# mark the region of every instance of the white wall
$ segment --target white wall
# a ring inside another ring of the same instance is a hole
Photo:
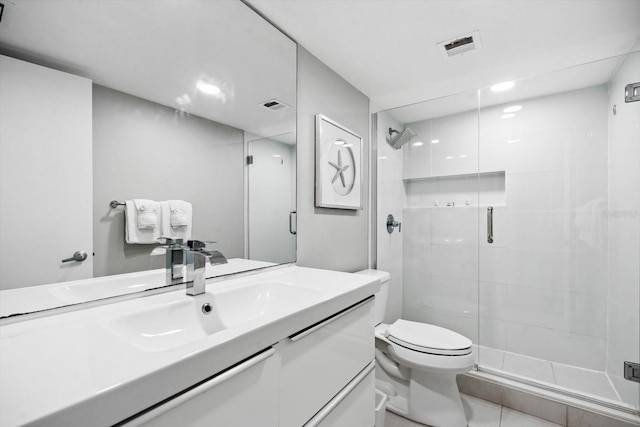
[[[297,264],[306,267],[326,268],[341,271],[354,272],[368,267],[369,185],[369,99],[303,48],[298,47],[297,155],[297,210],[298,214],[297,255]],[[327,116],[363,137],[362,167],[363,171],[362,194],[362,211],[319,208],[314,207],[315,171],[315,115],[319,113]]]
[[[625,401],[640,405],[640,384],[622,379],[624,361],[640,362],[640,335],[638,331],[640,324],[640,151],[640,102],[624,103],[624,88],[626,84],[640,81],[640,53],[635,53],[628,57],[609,85],[609,176],[608,240],[609,250],[608,333],[607,354],[607,371],[618,392]],[[611,111],[615,104],[617,112],[615,116]]]
[[[524,107],[513,119],[501,119],[503,105],[482,109],[479,118],[479,151],[472,135],[478,135],[477,124],[464,114],[447,118],[439,136],[438,155],[431,154],[432,170],[441,170],[436,174],[506,171],[506,177],[488,175],[480,178],[441,178],[428,184],[412,183],[407,186],[408,205],[405,214],[405,317],[435,323],[463,333],[482,345],[552,361],[603,371],[605,366],[607,326],[607,221],[603,213],[607,205],[607,93],[605,85],[518,102]],[[486,240],[486,205],[494,205],[494,243],[489,245]],[[432,207],[434,187],[440,193],[437,197],[458,198],[454,208]],[[480,190],[480,200],[471,199],[470,207],[459,203],[475,188]]]
[[[99,276],[164,267],[164,257],[150,257],[154,245],[131,245],[124,242],[124,208],[111,209],[108,202],[115,199],[121,201],[139,198],[158,200],[181,199],[193,204],[193,238],[218,241],[215,247],[229,258],[244,256],[243,181],[243,134],[240,130],[198,117],[183,114],[173,109],[94,84],[93,109],[93,203],[94,221],[93,225],[95,258],[94,275]]]

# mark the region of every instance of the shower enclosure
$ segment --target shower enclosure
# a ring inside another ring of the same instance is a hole
[[[374,120],[377,137],[377,207],[376,212],[377,268],[392,273],[389,320],[399,317],[439,325],[468,336],[476,345],[477,371],[637,415],[640,408],[640,383],[625,378],[632,370],[626,362],[640,363],[640,102],[625,102],[625,86],[640,82],[640,51],[531,78],[377,113]],[[389,128],[400,130],[408,127],[417,134],[397,151],[388,144]],[[391,213],[403,226],[387,233],[386,218]]]

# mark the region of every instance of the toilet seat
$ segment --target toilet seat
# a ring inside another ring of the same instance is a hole
[[[472,342],[467,338],[451,330],[433,325],[399,319],[391,325],[387,327],[384,333],[385,337],[391,342],[410,350],[433,355],[444,356],[463,356],[471,354],[472,350]]]

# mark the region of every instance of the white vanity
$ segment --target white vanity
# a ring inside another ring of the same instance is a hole
[[[254,274],[225,280],[207,282],[206,294],[190,297],[181,290],[0,326],[0,425],[4,427],[27,425],[66,426],[140,426],[212,425],[231,426],[372,426],[374,422],[374,340],[372,318],[373,294],[379,289],[379,281],[366,276],[285,265]]]

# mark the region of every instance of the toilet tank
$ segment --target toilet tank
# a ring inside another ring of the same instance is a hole
[[[379,292],[375,293],[374,311],[373,316],[375,325],[382,323],[385,314],[389,289],[390,273],[378,270],[368,269],[357,272],[357,274],[362,274],[374,277],[380,279],[381,285]]]

